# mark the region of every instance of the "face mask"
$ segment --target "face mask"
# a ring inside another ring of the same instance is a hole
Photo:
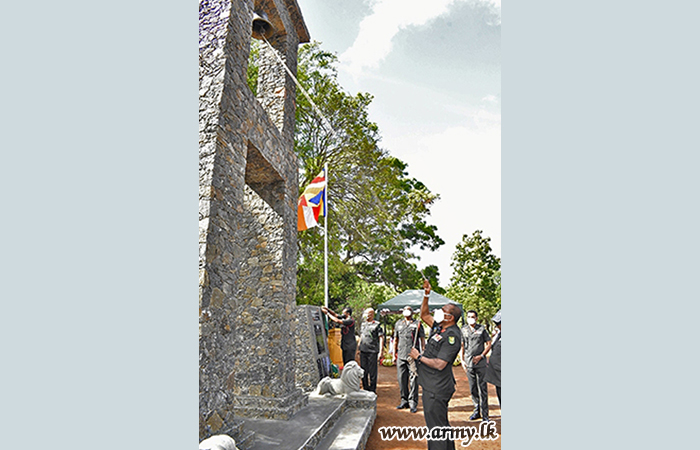
[[[442,323],[444,319],[444,311],[443,313],[442,309],[438,309],[436,310],[435,310],[433,318],[436,323]]]
[[[412,315],[411,311],[407,310],[406,309],[403,313],[404,316],[407,317],[407,318],[412,316]]]
[[[476,323],[476,319],[474,318],[467,318],[467,323],[470,325],[474,325]]]

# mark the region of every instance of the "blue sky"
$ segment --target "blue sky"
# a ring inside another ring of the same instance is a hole
[[[501,0],[313,0],[297,0],[313,40],[322,42],[322,47],[339,55],[339,82],[349,93],[368,92],[374,96],[369,118],[378,124],[382,137],[381,146],[409,164],[408,172],[442,197],[433,205],[430,223],[437,225],[439,234],[447,242],[436,252],[417,252],[420,256],[419,267],[434,263],[440,270],[441,285],[446,286],[451,275],[450,258],[462,236],[480,228],[489,237],[495,254],[501,256],[500,196],[501,58]]]

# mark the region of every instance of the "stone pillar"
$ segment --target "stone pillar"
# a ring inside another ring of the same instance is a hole
[[[308,35],[295,0],[200,0],[200,106],[199,110],[200,132],[199,168],[200,186],[199,224],[200,322],[200,439],[219,433],[231,434],[238,443],[244,433],[237,417],[288,418],[306,403],[306,398],[294,384],[293,341],[291,323],[295,306],[296,278],[296,231],[297,161],[293,150],[294,88],[289,86],[288,76],[278,79],[279,70],[270,70],[265,62],[261,96],[270,99],[264,106],[254,97],[247,84],[246,75],[254,10],[263,10],[270,18],[276,33],[271,39],[283,48],[287,59],[295,61],[298,42],[308,42]]]
[[[296,385],[307,392],[314,390],[322,378],[330,375],[330,359],[328,347],[328,341],[321,310],[318,306],[306,305],[298,305],[296,309],[296,314],[294,328],[295,343],[294,348],[296,360],[295,365],[295,371]]]
[[[294,110],[296,85],[293,80],[287,74],[281,62],[280,57],[287,65],[296,74],[296,46],[289,46],[288,36],[278,36],[273,38],[269,42],[272,47],[264,44],[260,49],[260,67],[258,81],[258,94],[257,99],[269,114],[272,121],[282,134],[284,139],[293,143],[294,115],[290,115],[292,120],[285,120],[291,118],[284,112]]]

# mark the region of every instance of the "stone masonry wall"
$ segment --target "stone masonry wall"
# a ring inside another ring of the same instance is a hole
[[[275,34],[271,39],[291,68],[296,72],[297,31],[306,27],[292,21],[301,17],[295,0],[200,0],[200,147],[199,184],[200,358],[200,440],[214,433],[232,433],[240,428],[239,416],[287,418],[305,404],[306,398],[294,384],[293,338],[288,318],[295,306],[297,161],[293,151],[294,85],[287,75],[279,79],[280,65],[269,53],[260,65],[259,100],[255,99],[246,82],[246,71],[250,46],[253,11],[263,8],[275,26]]]
[[[323,349],[319,352],[316,335],[313,328],[313,323],[310,324],[309,318],[314,314],[321,318],[322,314],[318,306],[306,305],[300,305],[296,307],[294,318],[294,330],[295,378],[296,385],[306,392],[310,392],[316,388],[321,378],[317,361],[319,357],[328,357],[327,338],[325,331],[321,328],[323,336]],[[323,328],[323,322],[319,320],[318,325]]]

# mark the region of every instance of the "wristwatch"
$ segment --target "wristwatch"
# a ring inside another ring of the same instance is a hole
[[[419,355],[416,359],[416,361],[420,361],[420,360],[423,356],[424,355],[420,354]]]

